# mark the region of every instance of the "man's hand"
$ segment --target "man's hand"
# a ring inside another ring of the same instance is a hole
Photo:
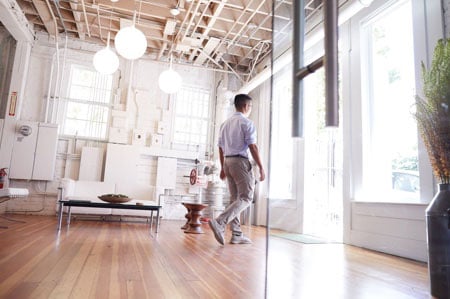
[[[262,181],[260,182],[264,181],[265,177],[265,174],[264,169],[260,168],[259,167],[260,176],[259,181]]]
[[[220,178],[221,180],[225,180],[226,176],[224,171],[223,168],[220,172]]]
[[[259,152],[258,148],[256,144],[250,144],[249,146],[250,152],[253,158],[259,169],[260,175],[260,181],[264,181],[265,177],[265,173],[263,168],[259,154]]]

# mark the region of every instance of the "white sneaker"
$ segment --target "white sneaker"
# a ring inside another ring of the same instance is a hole
[[[251,244],[252,242],[251,240],[243,235],[232,235],[232,237],[230,243],[233,244]]]
[[[214,235],[216,239],[220,244],[224,245],[224,241],[223,230],[217,221],[213,219],[212,218],[209,222],[209,225],[214,234]]]

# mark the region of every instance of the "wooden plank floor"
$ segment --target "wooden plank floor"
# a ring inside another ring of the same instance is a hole
[[[254,244],[219,246],[206,224],[203,228],[206,233],[201,235],[185,234],[181,229],[182,221],[162,221],[160,232],[156,237],[149,235],[148,224],[127,222],[73,221],[69,230],[66,226],[58,235],[56,231],[56,217],[40,216],[8,215],[13,219],[24,222],[13,222],[0,218],[0,225],[7,225],[9,229],[0,229],[0,298],[213,298],[265,298],[265,260],[266,247],[265,229],[261,227],[244,227],[244,232],[252,238]],[[269,240],[268,279],[267,298],[393,298],[429,298],[427,269],[425,264],[340,244],[304,244],[278,238],[272,236]]]

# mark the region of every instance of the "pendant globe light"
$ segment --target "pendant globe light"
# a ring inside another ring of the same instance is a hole
[[[119,65],[119,61],[118,57],[115,52],[111,50],[110,45],[110,33],[108,32],[107,44],[106,47],[96,52],[93,58],[93,63],[94,67],[99,73],[108,75],[114,73],[118,69]]]
[[[180,75],[175,71],[172,68],[172,56],[171,54],[169,68],[161,73],[159,77],[158,82],[160,89],[166,93],[171,94],[178,92],[182,84],[182,79]]]
[[[131,26],[127,26],[119,30],[115,38],[115,46],[118,53],[123,57],[130,60],[134,60],[139,58],[144,55],[147,48],[147,40],[144,34],[140,30],[135,27],[135,23],[136,13],[135,13],[133,18],[133,22]]]

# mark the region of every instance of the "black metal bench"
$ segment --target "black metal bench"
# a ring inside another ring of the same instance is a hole
[[[78,207],[99,208],[122,209],[142,210],[146,210],[150,211],[150,234],[152,230],[153,218],[153,214],[156,210],[156,218],[155,233],[158,233],[159,229],[160,221],[160,217],[159,217],[161,206],[159,205],[141,205],[121,203],[106,203],[92,202],[88,200],[58,200],[59,205],[58,220],[57,229],[61,231],[62,220],[64,207],[68,207],[67,220],[67,225],[70,226],[71,213],[71,207]]]

